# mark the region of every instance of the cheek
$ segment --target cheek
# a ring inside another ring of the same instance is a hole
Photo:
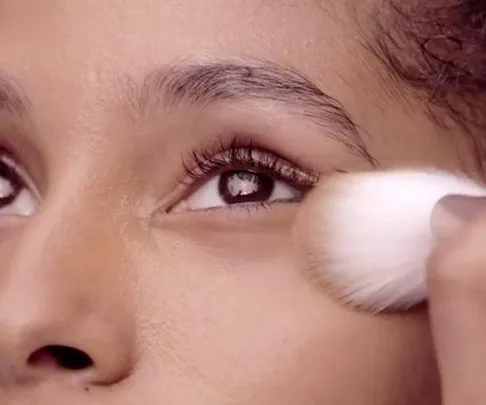
[[[217,256],[210,242],[203,244],[188,243],[182,239],[164,248],[165,263],[145,257],[140,265],[138,312],[141,354],[141,380],[147,386],[166,386],[165,393],[178,398],[188,392],[197,392],[198,403],[218,403],[222,398],[233,399],[227,403],[282,404],[312,403],[325,400],[331,403],[386,403],[391,388],[401,385],[397,381],[420,360],[424,364],[432,364],[428,350],[426,324],[415,317],[374,317],[353,312],[343,308],[312,287],[294,266],[286,237],[275,238],[271,246],[264,237],[254,234],[250,240],[243,239]],[[250,245],[262,247],[260,254],[248,255]]]

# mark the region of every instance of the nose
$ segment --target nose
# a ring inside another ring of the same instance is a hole
[[[0,230],[0,336],[0,391],[30,384],[36,384],[55,378],[58,382],[75,383],[85,386],[114,384],[126,378],[132,371],[134,345],[132,321],[130,310],[127,276],[128,268],[123,238],[118,231],[119,219],[109,214],[102,216],[84,215],[82,208],[67,209],[61,204],[54,204],[49,208],[44,209],[39,214],[5,230]]]

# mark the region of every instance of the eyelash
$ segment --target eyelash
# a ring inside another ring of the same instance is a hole
[[[228,170],[236,169],[241,170],[249,170],[265,174],[277,180],[286,182],[291,186],[304,193],[310,191],[316,184],[320,177],[318,173],[309,169],[302,169],[296,164],[278,154],[256,144],[253,140],[248,138],[235,137],[228,142],[220,140],[208,148],[200,148],[193,151],[188,158],[182,160],[185,175],[181,183],[194,189],[209,179]]]
[[[12,182],[14,187],[16,190],[28,187],[27,183],[24,179],[21,173],[22,171],[19,165],[16,163],[17,161],[12,155],[11,153],[0,147],[0,176],[8,179]]]

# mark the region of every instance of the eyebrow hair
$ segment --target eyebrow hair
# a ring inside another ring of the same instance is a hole
[[[342,143],[355,154],[365,159],[375,167],[377,163],[368,150],[364,140],[360,134],[358,128],[344,108],[336,99],[326,94],[302,74],[289,68],[265,61],[258,61],[250,63],[219,62],[180,64],[154,70],[145,77],[140,94],[135,103],[136,113],[143,114],[154,99],[157,104],[170,106],[185,102],[202,107],[227,101],[257,100],[274,102],[317,124],[324,129],[327,136]]]
[[[31,104],[25,93],[20,85],[19,85],[12,79],[7,75],[4,72],[0,71],[0,110],[5,110],[19,115],[23,115],[29,111],[31,107]]]

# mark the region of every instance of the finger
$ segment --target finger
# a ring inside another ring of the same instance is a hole
[[[441,377],[444,405],[486,404],[486,199],[473,199],[462,197],[445,197],[437,207],[433,216],[433,225],[442,239],[439,247],[430,262],[428,276],[430,315],[433,335]]]

